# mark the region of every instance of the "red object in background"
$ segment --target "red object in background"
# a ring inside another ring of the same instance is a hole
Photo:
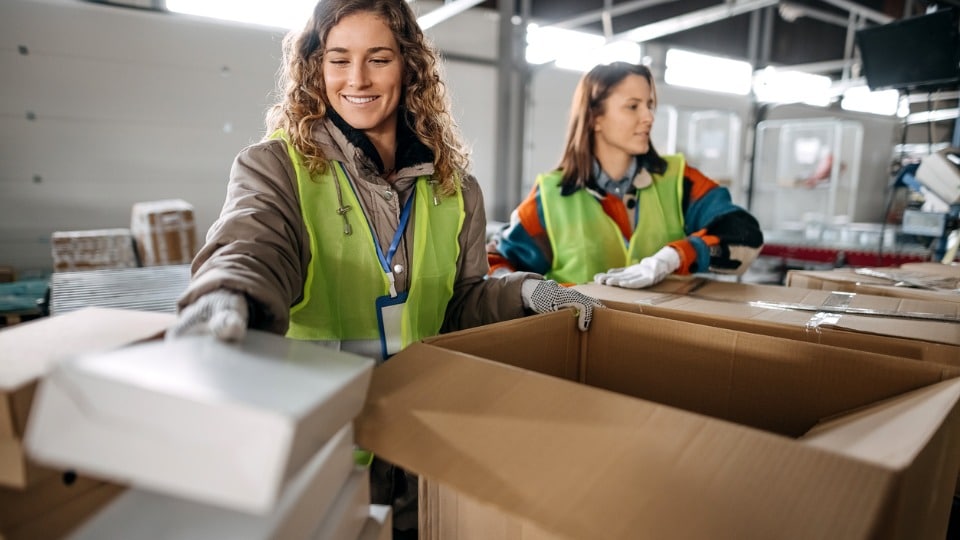
[[[877,251],[841,249],[835,248],[800,245],[790,245],[764,244],[760,255],[817,263],[828,263],[840,266],[875,267],[897,267],[905,263],[916,262],[925,262],[929,260],[929,256],[920,254],[887,253],[880,255]]]

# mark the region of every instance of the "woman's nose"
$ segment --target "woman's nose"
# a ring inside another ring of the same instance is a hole
[[[365,65],[362,63],[356,63],[351,69],[349,76],[348,84],[352,87],[359,88],[365,87],[368,83],[369,79]]]

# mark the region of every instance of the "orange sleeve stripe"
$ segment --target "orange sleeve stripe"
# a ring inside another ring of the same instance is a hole
[[[704,175],[698,170],[692,167],[687,166],[684,173],[685,177],[691,181],[690,201],[695,201],[700,199],[708,192],[718,186],[718,184]]]
[[[688,240],[684,239],[669,243],[668,245],[678,251],[681,262],[680,267],[674,272],[680,275],[689,275],[691,265],[696,262],[696,250]]]
[[[626,238],[631,238],[632,232],[630,222],[627,210],[622,200],[614,195],[608,194],[601,202],[602,207],[605,213],[613,219],[618,226],[622,234]]]
[[[533,237],[546,235],[546,233],[540,220],[537,210],[537,200],[535,196],[531,196],[526,199],[517,207],[517,211],[520,222],[529,235]]]

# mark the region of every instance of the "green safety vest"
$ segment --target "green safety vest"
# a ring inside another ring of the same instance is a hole
[[[354,191],[338,163],[331,162],[324,173],[310,174],[303,159],[284,133],[277,131],[272,137],[283,137],[296,171],[302,215],[309,235],[311,255],[301,301],[291,308],[287,337],[306,340],[359,340],[380,339],[375,303],[376,298],[389,294],[389,281],[380,264],[373,235]],[[435,204],[428,175],[417,180],[410,226],[414,227],[413,256],[410,262],[410,285],[402,313],[401,332],[402,346],[439,333],[449,301],[452,297],[460,249],[459,236],[465,218],[462,194],[441,199]],[[344,234],[343,217],[336,212],[339,205],[335,183],[339,182],[344,205],[356,210],[346,213],[353,232],[349,235]]]
[[[637,224],[628,246],[624,241],[620,230],[615,221],[605,213],[600,202],[586,190],[581,189],[567,196],[562,196],[560,186],[562,172],[558,170],[538,176],[537,180],[546,229],[553,253],[553,264],[546,277],[562,283],[584,283],[592,281],[594,275],[612,268],[627,266],[655,253],[668,243],[685,237],[682,204],[684,158],[680,154],[664,157],[668,166],[663,175],[653,175],[652,184],[638,191]]]

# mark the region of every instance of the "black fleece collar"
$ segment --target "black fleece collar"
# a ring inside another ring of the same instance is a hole
[[[434,154],[424,143],[420,141],[410,127],[413,121],[411,113],[401,110],[397,127],[397,147],[394,170],[398,171],[406,167],[427,163],[433,163]],[[372,162],[381,174],[385,172],[383,163],[376,148],[370,140],[362,131],[355,128],[345,121],[331,106],[327,111],[327,116],[342,132],[350,143],[359,148]]]

